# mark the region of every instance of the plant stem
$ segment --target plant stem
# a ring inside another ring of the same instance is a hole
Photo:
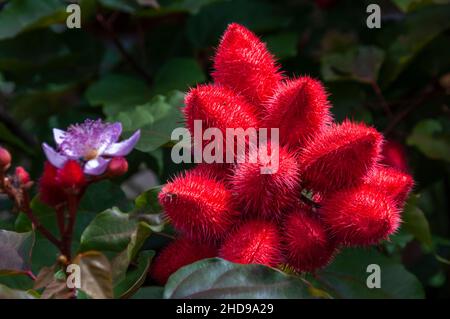
[[[127,51],[117,36],[109,22],[105,20],[105,19],[101,14],[97,14],[96,19],[102,28],[108,33],[117,49],[122,56],[127,62],[134,70],[138,74],[151,86],[154,83],[151,77],[134,59]]]
[[[370,84],[373,90],[377,96],[386,114],[390,119],[392,116],[393,115],[388,103],[387,103],[386,99],[385,99],[380,87],[379,86],[375,81],[371,81]]]
[[[76,195],[68,195],[68,209],[69,217],[67,226],[62,237],[62,253],[66,256],[68,260],[71,260],[71,249],[73,233],[75,224],[78,207],[78,199]]]

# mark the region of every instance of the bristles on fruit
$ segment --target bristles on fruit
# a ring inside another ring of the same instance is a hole
[[[236,92],[245,96],[253,105],[260,106],[272,95],[274,90],[278,85],[282,78],[277,65],[273,57],[267,49],[265,44],[253,33],[241,25],[232,22],[228,27],[223,36],[219,45],[214,61],[214,71],[212,75],[215,83],[224,85],[231,88]]]
[[[283,235],[284,249],[287,263],[299,272],[311,272],[319,268],[325,267],[332,259],[336,250],[335,240],[331,239],[324,226],[319,219],[312,217],[306,210],[298,209],[289,214],[284,222]]]
[[[282,261],[280,246],[280,240],[276,224],[266,221],[253,220],[245,223],[227,237],[219,251],[219,256],[232,262],[244,264],[262,264],[268,266],[275,266]]]
[[[273,219],[280,220],[284,211],[292,205],[296,203],[300,193],[299,184],[299,171],[297,162],[293,154],[276,144],[269,143],[260,145],[258,149],[251,147],[249,156],[245,162],[237,164],[234,175],[231,179],[231,187],[233,191],[234,201],[243,212],[249,217],[260,217],[264,219]],[[256,159],[253,161],[249,160],[252,157]]]
[[[167,183],[163,188],[159,195],[159,201],[163,207],[166,214],[176,229],[190,238],[196,240],[206,242],[215,242],[221,239],[235,222],[236,212],[231,206],[231,193],[226,188],[224,184],[210,177],[201,175],[187,171],[186,173],[177,177],[171,182]]]
[[[387,195],[393,198],[398,207],[402,207],[404,203],[412,189],[414,185],[414,180],[410,175],[395,169],[387,167],[378,167],[370,172],[370,174],[366,177],[365,182],[380,191],[384,191]]]
[[[53,207],[65,201],[66,200],[66,196],[63,191],[59,184],[58,177],[57,179],[58,172],[57,168],[48,162],[45,162],[44,167],[43,173],[40,179],[39,184],[39,196],[40,200],[48,205]]]
[[[356,188],[344,190],[333,194],[326,198],[323,202],[322,207],[319,211],[324,221],[337,241],[348,246],[363,246],[376,244],[381,240],[385,239],[396,231],[400,223],[400,214],[393,200],[384,193],[368,185],[363,185]]]
[[[78,162],[74,160],[68,160],[61,169],[58,170],[57,178],[60,186],[65,189],[76,189],[78,190],[84,187],[86,183],[86,180],[82,168]]]
[[[259,127],[259,123],[255,113],[254,107],[246,101],[243,97],[238,95],[229,89],[221,86],[213,85],[201,85],[189,91],[185,98],[185,107],[183,111],[185,117],[186,125],[192,136],[195,136],[194,132],[194,120],[202,120],[202,134],[209,128],[214,128],[219,129],[222,135],[225,139],[227,129],[241,129],[245,130],[249,128],[254,128],[255,130]],[[204,146],[211,141],[203,141]]]
[[[269,101],[266,106],[267,114],[263,122],[263,127],[279,128],[280,140],[281,145],[294,149],[304,146],[306,142],[310,141],[313,137],[322,131],[325,127],[331,123],[332,119],[331,115],[329,111],[330,105],[327,98],[327,94],[322,84],[318,81],[306,76],[293,80],[289,80],[283,83],[277,90],[274,96]]]
[[[150,269],[150,276],[160,285],[165,285],[169,277],[180,268],[187,265],[202,259],[209,258],[216,256],[216,249],[207,245],[193,241],[183,237],[175,240],[163,249],[157,256],[153,262]]]
[[[314,191],[323,192],[333,191],[354,186],[362,182],[363,178],[373,169],[379,157],[383,138],[381,134],[373,128],[346,120],[341,125],[334,125],[320,134],[303,149],[300,154],[299,164],[302,172],[301,177],[305,187]]]

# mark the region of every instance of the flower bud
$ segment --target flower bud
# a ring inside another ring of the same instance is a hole
[[[10,166],[11,160],[11,154],[4,148],[0,147],[0,169],[4,169],[5,170]]]
[[[118,177],[123,175],[127,173],[128,169],[128,164],[127,160],[123,157],[114,157],[110,162],[107,169],[106,174],[110,177]]]
[[[19,166],[15,168],[15,175],[18,181],[21,185],[24,185],[30,182],[31,179],[30,178],[29,174],[23,167]]]

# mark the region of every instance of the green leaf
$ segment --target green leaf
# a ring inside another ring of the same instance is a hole
[[[111,266],[107,258],[99,252],[93,251],[81,253],[73,261],[80,266],[81,280],[81,289],[94,299],[113,299],[113,290]]]
[[[162,299],[163,297],[164,288],[163,287],[155,286],[147,286],[149,287],[144,287],[138,290],[131,298],[132,299]]]
[[[371,46],[359,46],[346,51],[342,53],[335,53],[327,54],[322,57],[322,76],[327,81],[352,80],[364,83],[372,83],[377,81],[379,71],[384,60],[384,52],[379,48]]]
[[[158,200],[158,195],[161,189],[161,186],[156,186],[138,196],[135,200],[135,207],[132,213],[135,218],[146,222],[150,227],[153,231],[158,232],[162,231],[164,227],[165,222],[163,210]]]
[[[298,34],[289,32],[284,32],[286,33],[281,33],[269,36],[264,39],[270,52],[275,55],[278,59],[282,59],[297,56],[298,37],[299,38]]]
[[[93,106],[103,106],[103,110],[106,115],[111,116],[115,115],[121,111],[129,110],[133,109],[134,106],[145,103],[150,100],[151,96],[150,90],[145,82],[135,77],[126,75],[112,74],[107,74],[98,81],[92,84],[88,89],[86,93],[86,97],[89,103]]]
[[[403,222],[402,227],[428,248],[432,248],[433,244],[432,241],[432,237],[428,221],[423,212],[417,205],[417,197],[413,196],[408,200],[405,206],[402,216]]]
[[[36,299],[33,295],[28,292],[19,290],[12,289],[4,285],[0,284],[0,299]]]
[[[131,236],[134,232],[137,226],[137,221],[130,219],[128,214],[122,212],[116,208],[112,208],[98,214],[88,227],[86,228],[81,237],[81,251],[93,250],[106,251],[112,251],[119,252],[125,249],[130,241]]]
[[[218,258],[202,260],[182,268],[170,277],[164,291],[164,298],[173,298],[177,299],[184,298],[209,298],[216,299],[241,298],[270,299],[293,298],[310,298],[305,284],[299,279],[272,268],[256,264],[250,265],[235,264]]]
[[[432,159],[444,160],[445,161],[450,162],[450,136],[441,134],[444,129],[439,121],[432,119],[426,119],[417,123],[407,140],[407,144],[417,147],[423,154]]]
[[[373,249],[368,250],[362,249],[346,249],[339,254],[331,265],[317,273],[318,283],[329,293],[333,296],[339,298],[408,298],[424,298],[424,291],[418,279],[410,273],[399,263],[382,255]],[[368,288],[366,281],[368,277],[371,273],[367,272],[367,266],[372,264],[379,265],[381,270],[381,288]]]
[[[169,60],[159,68],[155,76],[155,84],[152,90],[152,95],[157,94],[164,94],[172,90],[176,90],[185,91],[189,86],[193,86],[199,83],[206,81],[206,78],[197,61],[191,58],[174,58]]]
[[[420,7],[423,6],[433,4],[441,4],[448,3],[448,0],[393,0],[394,3],[404,12],[409,12],[415,10]]]
[[[386,86],[396,79],[411,62],[421,50],[442,32],[450,27],[450,5],[443,5],[439,6],[430,6],[412,13],[407,16],[397,37],[393,41],[387,51],[387,56],[386,63],[383,68],[382,85]]]
[[[80,203],[79,211],[84,212],[89,212],[97,214],[97,213],[108,209],[114,206],[118,207],[122,210],[125,211],[131,208],[130,204],[126,198],[126,197],[120,186],[107,180],[105,180],[94,184],[89,187],[87,191],[84,195]]]
[[[121,112],[108,120],[113,121],[120,121],[123,125],[125,134],[131,135],[136,129],[141,129],[141,137],[136,147],[139,151],[150,152],[171,141],[171,135],[173,130],[178,127],[182,126],[182,118],[180,110],[180,106],[182,106],[182,100],[184,95],[181,92],[176,91],[166,96],[158,95],[153,98],[150,102],[144,105],[138,106],[129,111]]]
[[[31,269],[31,256],[34,243],[34,232],[20,233],[3,230],[0,229],[0,274],[8,274],[21,273]]]
[[[155,252],[153,251],[144,251],[139,254],[137,261],[137,265],[130,271],[128,271],[124,279],[119,282],[114,288],[114,294],[116,298],[128,298],[134,294],[142,285],[144,282],[150,266],[153,256],[154,258]]]
[[[11,38],[24,31],[34,28],[47,26],[55,22],[60,22],[65,20],[66,15],[64,7],[60,1],[56,0],[37,1],[35,0],[14,0],[8,2],[5,7],[0,13],[0,40],[4,39]]]

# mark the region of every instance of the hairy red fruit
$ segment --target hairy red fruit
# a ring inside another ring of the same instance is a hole
[[[213,179],[226,184],[230,182],[231,177],[233,173],[232,166],[228,164],[216,163],[206,164],[208,163],[199,163],[195,168],[190,170],[191,174],[193,174],[207,178]]]
[[[284,223],[283,234],[284,249],[287,263],[299,272],[310,272],[327,265],[332,259],[336,250],[335,240],[331,239],[321,221],[313,217],[305,210],[296,210],[288,215]]]
[[[9,151],[2,147],[0,147],[0,169],[5,170],[3,169],[7,169],[10,166],[12,158],[10,153],[9,152]]]
[[[276,266],[281,262],[282,258],[280,246],[280,240],[276,224],[266,221],[253,220],[245,223],[227,237],[222,246],[219,252],[219,256],[232,262],[244,264],[262,264],[268,266]]]
[[[254,107],[246,101],[243,97],[224,87],[212,85],[201,85],[193,89],[186,95],[184,113],[187,127],[192,135],[195,136],[194,131],[194,120],[202,120],[202,135],[207,128],[215,128],[219,129],[224,137],[226,136],[226,129],[235,129],[240,128],[244,130],[251,128],[257,129],[259,126],[258,120],[255,114]],[[209,144],[211,141],[203,141],[204,144]]]
[[[57,177],[58,173],[57,168],[52,165],[48,162],[45,162],[43,173],[40,180],[39,185],[39,196],[42,202],[53,207],[65,201],[66,197],[60,185]]]
[[[387,195],[393,198],[398,207],[402,207],[414,185],[414,180],[410,175],[389,167],[380,167],[370,172],[370,174],[366,177],[365,182],[372,186],[380,191],[384,191]]]
[[[22,185],[24,185],[30,182],[31,180],[29,173],[22,167],[21,166],[17,166],[15,170],[15,176],[18,182]]]
[[[78,162],[74,160],[68,160],[62,168],[58,170],[57,177],[58,182],[60,186],[64,189],[79,190],[85,186],[86,180],[82,168]]]
[[[215,83],[224,85],[233,89],[234,91],[247,97],[249,101],[255,105],[260,106],[272,95],[274,90],[282,79],[279,69],[273,57],[267,49],[265,44],[253,33],[246,28],[236,23],[232,23],[228,27],[223,36],[219,45],[214,61],[214,71],[212,75]]]
[[[109,177],[118,177],[123,175],[127,173],[128,169],[128,164],[127,160],[123,157],[116,157],[112,158],[108,166],[106,173]]]
[[[150,275],[159,285],[165,285],[169,277],[180,268],[184,266],[205,258],[210,258],[216,256],[216,249],[207,245],[195,242],[187,238],[178,238],[163,249],[155,259],[150,268]]]
[[[406,154],[403,145],[395,141],[391,140],[387,140],[383,145],[382,152],[382,156],[381,163],[399,170],[405,172],[409,171]]]
[[[363,185],[356,188],[346,190],[335,193],[324,200],[320,209],[320,213],[324,221],[329,227],[332,234],[340,243],[350,246],[362,246],[375,244],[384,239],[396,231],[401,221],[399,212],[393,200],[383,192],[381,192],[368,185]]]
[[[346,120],[341,125],[334,125],[320,134],[301,151],[299,161],[302,172],[301,177],[305,184],[305,187],[320,192],[324,192],[346,188],[355,186],[361,182],[365,175],[373,169],[379,157],[381,146],[383,139],[382,135],[373,128]]]
[[[226,188],[224,184],[210,177],[201,175],[187,171],[164,186],[159,196],[159,200],[169,218],[176,229],[193,239],[206,242],[219,241],[226,233],[235,221],[236,213],[231,206],[231,193]]]
[[[298,148],[304,146],[315,135],[322,131],[328,125],[333,121],[329,111],[330,107],[325,89],[319,81],[306,76],[293,80],[288,80],[280,86],[273,97],[269,101],[266,106],[267,114],[263,122],[263,127],[270,127],[279,128],[280,144],[285,145],[291,148]]]
[[[236,166],[234,175],[231,179],[231,186],[234,196],[234,200],[243,211],[249,216],[280,220],[284,211],[293,204],[296,203],[299,196],[299,171],[297,162],[293,154],[289,153],[286,149],[275,144],[271,146],[270,141],[266,144],[260,145],[258,149],[252,147],[246,161],[240,163]],[[249,159],[250,155],[254,157],[254,161]]]

